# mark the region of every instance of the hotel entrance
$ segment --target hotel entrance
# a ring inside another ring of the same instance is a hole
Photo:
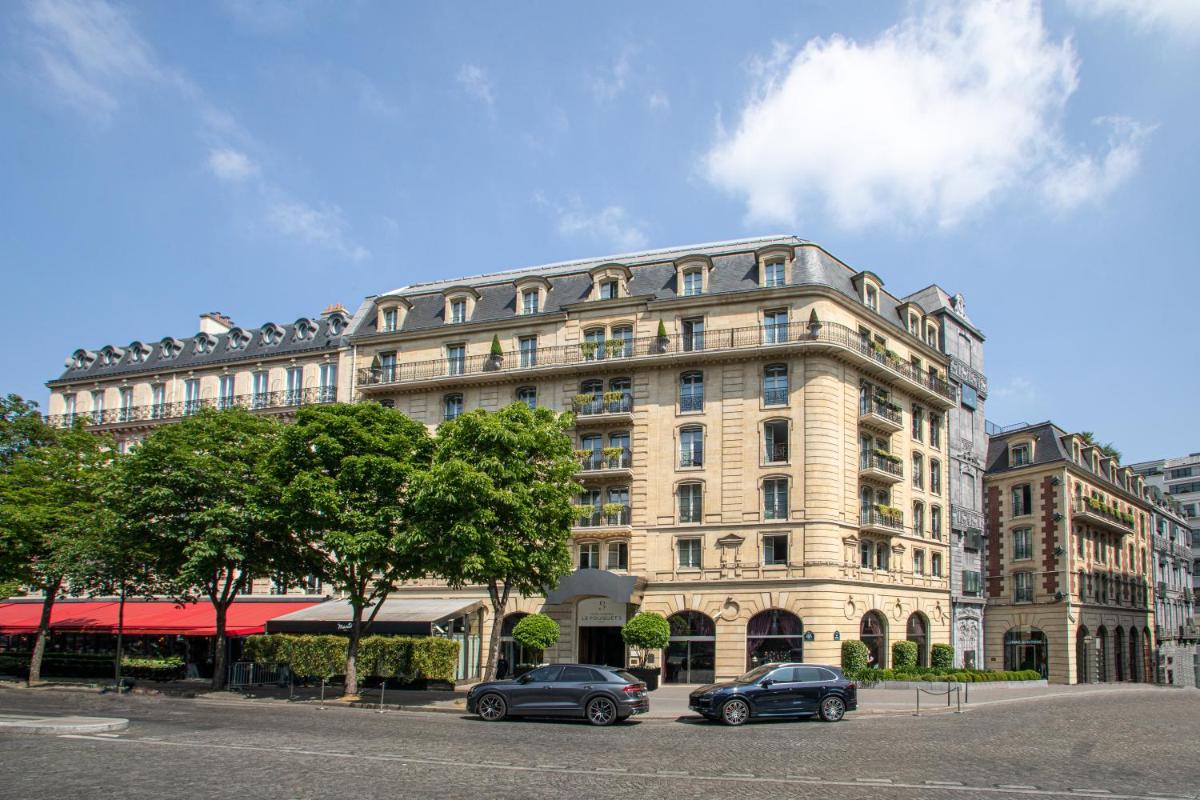
[[[608,598],[594,597],[580,600],[577,605],[578,641],[578,663],[624,668],[627,663],[626,648],[620,631],[627,618],[627,605]]]

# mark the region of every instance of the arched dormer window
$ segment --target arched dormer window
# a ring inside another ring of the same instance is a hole
[[[755,254],[758,266],[759,283],[760,287],[767,288],[781,287],[789,284],[789,272],[795,255],[791,247],[777,245],[760,249]]]
[[[392,332],[400,330],[404,323],[407,313],[411,308],[411,304],[407,299],[399,297],[385,297],[377,300],[377,311],[376,328],[377,332]]]
[[[610,263],[595,268],[590,271],[593,283],[591,296],[592,300],[610,300],[629,296],[629,285],[633,275],[627,266],[615,263]]]
[[[167,337],[160,341],[160,354],[163,359],[173,359],[182,351],[183,343],[179,340],[172,337]]]
[[[120,363],[125,353],[124,349],[110,345],[106,345],[101,351],[100,356],[100,361],[103,366],[111,366]]]
[[[135,340],[131,342],[128,348],[131,363],[139,363],[143,362],[150,351],[149,347],[143,343]]]
[[[302,341],[311,340],[316,334],[318,327],[316,323],[307,318],[300,318],[293,324],[293,336],[296,341]]]
[[[266,323],[260,330],[260,340],[263,345],[272,346],[279,344],[283,339],[284,335],[284,331],[282,327],[274,323]]]
[[[83,349],[78,349],[72,355],[68,361],[68,366],[73,369],[83,369],[92,365],[96,359],[96,353]]]
[[[193,341],[193,353],[198,355],[205,354],[212,352],[216,345],[217,341],[216,337],[207,333],[201,332],[196,335]]]
[[[520,315],[532,315],[540,313],[545,307],[546,298],[550,289],[550,284],[546,279],[539,276],[528,276],[514,281],[516,296],[516,313]]]
[[[234,327],[229,331],[227,341],[227,348],[231,350],[238,350],[243,349],[249,342],[252,336],[246,331],[238,327]]]
[[[474,288],[467,286],[458,286],[447,289],[443,292],[444,304],[443,312],[445,324],[464,324],[472,319],[476,302],[480,296]]]
[[[710,292],[709,281],[709,276],[713,267],[711,259],[706,256],[688,256],[675,261],[677,295],[682,296],[698,296]]]
[[[880,308],[880,299],[884,283],[873,273],[869,271],[863,271],[854,276],[852,283],[859,294],[863,304],[874,311],[879,312]]]
[[[333,338],[340,335],[344,332],[350,321],[348,316],[339,311],[329,314],[326,318],[327,334]]]

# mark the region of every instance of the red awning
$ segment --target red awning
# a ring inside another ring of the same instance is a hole
[[[124,617],[124,633],[130,635],[168,635],[215,636],[215,611],[211,603],[177,604],[167,601],[138,601],[126,601]],[[77,601],[60,599],[52,608],[51,629],[57,632],[116,633],[119,603],[114,600]],[[316,605],[318,601],[268,601],[245,600],[234,602],[227,612],[226,635],[237,636],[263,633],[266,620]],[[17,601],[0,602],[0,634],[36,634],[42,610],[41,602]]]

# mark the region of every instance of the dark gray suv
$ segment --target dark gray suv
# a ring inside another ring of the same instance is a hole
[[[486,721],[497,721],[508,717],[529,716],[586,718],[592,725],[603,726],[649,711],[646,684],[624,670],[605,666],[581,664],[558,664],[536,668],[514,680],[504,680],[481,683],[471,688],[467,697],[467,712],[477,714]]]

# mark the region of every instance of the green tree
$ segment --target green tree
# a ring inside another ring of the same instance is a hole
[[[0,399],[0,467],[7,463],[28,448],[53,442],[55,430],[44,423],[36,402],[25,400],[16,394],[10,394]]]
[[[639,612],[622,627],[621,634],[626,644],[637,649],[639,657],[639,666],[645,667],[647,655],[651,651],[668,647],[670,636],[670,623],[660,614],[649,612]]]
[[[155,569],[179,597],[206,597],[215,610],[216,646],[212,687],[218,689],[225,685],[227,611],[237,597],[250,591],[253,579],[269,575],[295,576],[305,571],[309,554],[304,542],[291,534],[281,520],[278,486],[263,469],[264,456],[274,444],[282,427],[279,422],[236,408],[221,410],[203,409],[196,415],[156,430],[128,456],[121,470],[122,522],[146,540],[155,553]]]
[[[528,596],[544,593],[572,570],[568,546],[571,525],[576,517],[572,502],[580,488],[574,477],[577,466],[573,445],[567,433],[571,416],[558,417],[546,408],[532,410],[522,403],[515,403],[495,412],[475,410],[439,426],[430,469],[416,479],[413,492],[414,513],[420,525],[419,539],[430,571],[453,586],[482,585],[487,589],[494,620],[488,650],[486,678],[494,678],[500,645],[500,626],[512,591]]]
[[[414,551],[415,538],[409,534],[408,491],[413,475],[426,467],[432,444],[426,428],[397,411],[373,403],[325,405],[301,408],[293,424],[285,429],[269,459],[271,472],[282,487],[282,508],[289,526],[301,532],[323,553],[318,569],[328,582],[347,597],[352,611],[351,629],[345,659],[345,691],[350,697],[358,694],[357,657],[359,642],[397,581],[425,573],[419,554]]]
[[[541,653],[548,649],[558,642],[560,635],[560,627],[557,622],[547,615],[538,613],[528,615],[517,622],[513,629],[512,635],[515,642],[527,649]]]
[[[30,666],[29,683],[38,683],[55,602],[70,585],[68,578],[97,531],[112,521],[101,500],[105,484],[112,476],[110,465],[115,453],[110,440],[84,431],[81,424],[65,430],[40,429],[28,419],[24,419],[24,441],[7,454],[0,466],[0,556],[7,580],[41,591],[44,600]]]

